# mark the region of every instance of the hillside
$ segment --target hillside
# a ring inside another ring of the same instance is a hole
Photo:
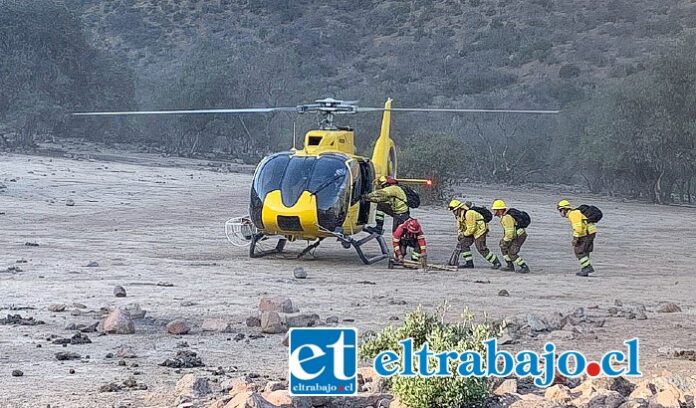
[[[683,0],[666,2],[615,0],[600,2],[589,0],[562,0],[374,1],[368,0],[315,2],[303,0],[285,1],[114,0],[101,2],[84,1],[84,17],[98,46],[123,54],[144,78],[167,72],[200,43],[219,40],[220,47],[231,54],[244,47],[262,54],[291,53],[285,74],[293,80],[314,88],[307,92],[307,97],[335,93],[345,97],[358,97],[372,93],[393,95],[403,104],[441,104],[501,91],[536,105],[562,105],[578,97],[582,91],[607,78],[619,78],[642,69],[643,61],[680,33],[696,26],[696,4]],[[290,94],[286,102],[300,102]]]

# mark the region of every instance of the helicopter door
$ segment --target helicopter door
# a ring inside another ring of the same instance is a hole
[[[372,164],[367,161],[359,161],[359,172],[360,176],[356,178],[353,194],[354,200],[359,200],[362,195],[372,192],[372,181],[374,178],[374,169]],[[370,211],[370,202],[363,202],[361,204],[358,216],[358,225],[364,225],[368,223]]]

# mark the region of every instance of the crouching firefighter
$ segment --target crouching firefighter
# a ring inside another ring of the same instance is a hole
[[[375,217],[376,223],[375,227],[369,227],[365,229],[370,232],[383,233],[385,214],[389,215],[393,218],[392,233],[400,225],[410,218],[410,213],[406,194],[402,188],[398,185],[398,181],[394,178],[390,176],[381,176],[378,181],[380,188],[362,197],[367,201],[377,203],[377,207]]]
[[[410,256],[412,261],[420,263],[424,269],[427,265],[427,254],[425,237],[420,224],[417,219],[411,218],[397,227],[393,234],[393,242],[394,258],[397,263],[403,263],[404,258],[409,247],[413,249]]]
[[[562,200],[558,203],[557,208],[561,216],[568,219],[571,223],[573,234],[572,245],[574,249],[574,253],[580,262],[581,270],[575,275],[586,277],[595,271],[591,263],[590,255],[594,248],[594,242],[597,230],[596,224],[602,217],[602,213],[597,207],[584,205],[577,208],[573,208],[568,200]]]
[[[458,243],[455,250],[449,260],[448,265],[459,266],[459,257],[461,256],[465,262],[462,268],[474,268],[473,255],[470,248],[473,243],[478,251],[486,260],[492,264],[492,269],[499,269],[501,264],[497,257],[486,245],[486,238],[488,231],[487,223],[492,219],[492,215],[487,209],[480,207],[472,207],[470,203],[463,203],[457,200],[452,200],[449,204],[449,208],[453,213],[457,221],[458,227]],[[485,218],[483,214],[487,214]]]
[[[530,217],[526,212],[507,207],[506,203],[502,200],[495,200],[491,208],[494,212],[495,216],[499,217],[504,234],[499,244],[503,258],[506,262],[506,267],[500,269],[504,271],[515,271],[515,263],[521,268],[516,272],[523,273],[529,273],[530,271],[528,266],[524,259],[518,255],[527,237],[526,229],[530,222]]]

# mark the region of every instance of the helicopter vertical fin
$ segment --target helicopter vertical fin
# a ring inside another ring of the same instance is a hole
[[[396,156],[395,145],[393,141],[390,137],[390,131],[391,107],[392,99],[390,98],[385,102],[380,134],[375,144],[373,152],[372,160],[375,170],[375,175],[378,179],[381,176],[396,176]]]

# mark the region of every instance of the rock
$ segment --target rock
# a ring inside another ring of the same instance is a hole
[[[249,376],[241,376],[234,378],[228,379],[223,381],[220,386],[221,386],[222,392],[228,392],[232,396],[242,392],[254,392],[258,391],[258,387]]]
[[[276,296],[274,297],[261,297],[258,308],[262,312],[292,313],[300,311],[293,305],[292,300],[286,297],[282,296]]]
[[[585,381],[577,387],[573,389],[573,392],[579,392],[586,396],[590,395],[597,390],[606,390],[615,391],[624,397],[629,396],[636,386],[629,381],[622,377],[613,378],[603,377],[589,379]]]
[[[638,305],[634,310],[634,312],[636,320],[646,320],[647,318],[646,309],[644,305]]]
[[[173,368],[189,368],[200,367],[204,366],[204,365],[200,357],[198,357],[196,352],[191,351],[187,350],[181,350],[177,351],[175,357],[167,359],[158,365]]]
[[[678,395],[675,395],[675,393],[669,390],[663,390],[665,391],[660,391],[649,399],[649,408],[680,408],[681,406]]]
[[[207,318],[209,319],[205,319],[201,325],[201,331],[217,332],[224,333],[228,333],[233,331],[232,324],[222,319]]]
[[[110,312],[101,324],[101,331],[111,334],[131,334],[135,333],[135,327],[130,315],[127,311],[117,308]]]
[[[46,323],[40,320],[36,320],[32,317],[23,318],[20,314],[9,315],[5,318],[0,319],[0,325],[15,325],[28,326],[41,325]]]
[[[552,401],[548,401],[540,398],[538,399],[533,399],[523,399],[512,403],[508,408],[561,408],[565,406]],[[529,393],[524,396],[530,395]]]
[[[52,344],[71,344],[75,345],[80,344],[87,344],[92,343],[88,336],[80,332],[76,332],[72,337],[68,338],[61,338],[53,340]]]
[[[680,312],[682,311],[680,307],[675,303],[671,302],[663,302],[658,305],[658,306],[656,310],[657,313],[671,313]]]
[[[606,390],[600,390],[585,404],[576,404],[576,406],[586,408],[617,408],[625,402],[625,398],[616,391]]]
[[[618,407],[621,408],[649,408],[649,406],[648,401],[647,401],[643,399],[634,399],[632,400],[628,400]]]
[[[146,311],[142,309],[139,303],[129,303],[129,304],[125,306],[124,310],[126,310],[129,314],[132,319],[141,319],[145,317],[146,313]]]
[[[190,328],[184,320],[180,319],[177,319],[170,322],[166,325],[167,333],[175,335],[184,335],[190,332]]]
[[[527,323],[533,332],[534,331],[539,332],[546,331],[549,329],[547,324],[544,320],[539,317],[532,314],[528,314],[527,317]]]
[[[339,317],[335,316],[331,316],[327,318],[326,321],[327,324],[338,324],[339,322]]]
[[[264,392],[262,395],[265,400],[271,404],[275,406],[292,408],[295,404],[293,402],[293,398],[289,394],[287,390],[277,390],[269,392]]]
[[[11,374],[14,377],[20,377],[24,375],[23,371],[16,369],[12,371]]]
[[[498,386],[497,386],[493,392],[494,395],[500,396],[511,393],[517,393],[517,380],[512,378],[506,379]]]
[[[651,398],[657,391],[656,387],[647,380],[643,380],[637,384],[629,396],[629,399],[642,399],[647,400]]]
[[[283,390],[287,389],[287,386],[280,381],[270,381],[265,385],[263,393],[267,393],[279,390]]]
[[[79,359],[81,358],[80,354],[73,352],[59,352],[55,354],[55,358],[60,361],[73,360]]]
[[[306,279],[307,277],[307,272],[302,267],[298,267],[293,270],[293,276],[297,279]]]
[[[568,319],[558,312],[554,312],[548,318],[544,319],[547,325],[547,330],[551,331],[562,330],[565,326],[568,320]],[[580,321],[584,320],[584,310],[581,308],[579,308],[570,316]],[[580,313],[580,316],[579,316],[575,313]]]
[[[74,200],[72,199],[67,199],[65,203],[66,206],[74,206],[75,204]]]
[[[225,408],[278,408],[274,405],[265,400],[261,395],[255,392],[240,392],[231,399],[225,406]]]
[[[544,397],[549,400],[562,403],[566,403],[578,396],[571,393],[570,389],[566,386],[561,384],[557,384],[547,388],[544,394]]]
[[[246,318],[245,322],[248,327],[260,327],[261,323],[260,317],[255,315],[253,315]]]
[[[313,327],[318,325],[321,321],[320,316],[314,313],[310,314],[306,313],[304,314],[293,314],[285,315],[285,322],[288,327]]]
[[[122,286],[118,285],[116,285],[113,290],[113,293],[115,297],[126,297],[126,291]]]
[[[498,292],[498,296],[503,297],[508,297],[510,296],[509,292],[505,289],[503,289]]]
[[[95,261],[91,261],[85,266],[88,267],[99,267],[99,263]]]
[[[65,311],[66,307],[66,305],[64,304],[50,304],[52,305],[48,306],[48,310],[52,312],[61,312]]]
[[[287,331],[287,326],[283,320],[277,312],[271,311],[264,311],[261,315],[261,330],[263,333],[267,333],[271,334],[280,333]]]
[[[114,354],[117,358],[135,358],[138,356],[137,355],[131,346],[123,345],[122,345],[115,348],[115,352],[112,354],[112,358]]]
[[[210,391],[208,381],[208,379],[204,377],[200,377],[193,374],[187,374],[180,378],[176,385],[175,395],[193,398],[200,398],[211,392]]]

